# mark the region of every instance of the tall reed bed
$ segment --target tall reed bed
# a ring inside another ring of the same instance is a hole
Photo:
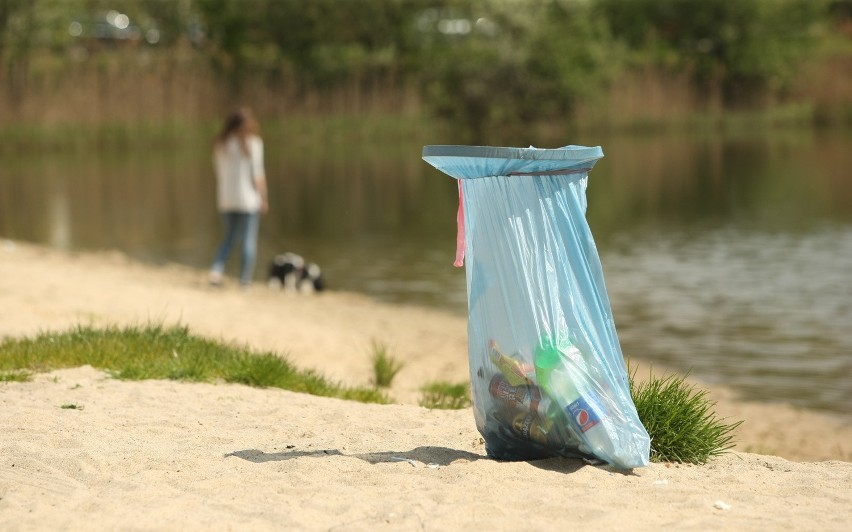
[[[348,80],[327,88],[313,87],[296,81],[290,74],[273,76],[265,72],[248,72],[240,87],[224,83],[204,57],[179,51],[139,53],[122,50],[74,59],[46,57],[36,58],[22,90],[0,90],[0,140],[7,149],[34,147],[39,149],[114,142],[170,145],[185,138],[191,130],[213,131],[224,113],[235,105],[252,105],[265,127],[288,128],[297,137],[329,139],[348,135],[350,140],[415,137],[430,141],[454,142],[464,124],[447,124],[431,116],[424,102],[424,91],[416,79],[390,75],[385,78]],[[580,102],[571,116],[550,117],[546,122],[529,122],[515,126],[517,138],[562,139],[569,133],[603,130],[742,127],[736,124],[756,123],[773,126],[849,125],[852,121],[852,97],[847,89],[852,83],[846,55],[822,58],[809,66],[786,98],[763,102],[760,106],[733,111],[723,107],[720,94],[697,90],[687,77],[651,67],[636,67],[618,74],[611,83]],[[491,132],[492,140],[505,142],[512,130]],[[0,86],[10,82],[0,73]]]

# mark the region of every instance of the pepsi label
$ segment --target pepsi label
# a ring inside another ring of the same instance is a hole
[[[587,402],[582,396],[566,407],[567,414],[574,422],[579,429],[581,433],[584,433],[596,425],[601,422],[602,412],[599,406],[593,402]]]

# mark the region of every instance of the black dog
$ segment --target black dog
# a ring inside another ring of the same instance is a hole
[[[282,289],[304,293],[319,292],[325,290],[325,285],[321,270],[317,264],[308,262],[298,254],[288,252],[275,256],[270,266],[268,278],[268,287],[275,289]]]

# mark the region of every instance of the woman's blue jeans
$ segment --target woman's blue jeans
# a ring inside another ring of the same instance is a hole
[[[224,273],[225,267],[235,241],[239,240],[241,244],[240,251],[240,283],[248,286],[252,280],[255,266],[257,250],[257,240],[259,225],[259,212],[235,212],[231,211],[221,213],[221,217],[224,229],[224,237],[216,253],[213,264],[211,269],[220,274]]]

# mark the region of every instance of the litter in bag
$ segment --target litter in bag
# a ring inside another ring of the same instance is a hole
[[[469,353],[473,406],[477,427],[484,439],[488,456],[502,460],[526,460],[559,455],[602,461],[625,470],[648,465],[650,440],[639,419],[630,392],[627,372],[616,332],[598,253],[585,217],[588,173],[603,155],[600,147],[568,146],[556,149],[461,146],[424,146],[423,160],[459,181],[459,204],[456,266],[466,263]]]

